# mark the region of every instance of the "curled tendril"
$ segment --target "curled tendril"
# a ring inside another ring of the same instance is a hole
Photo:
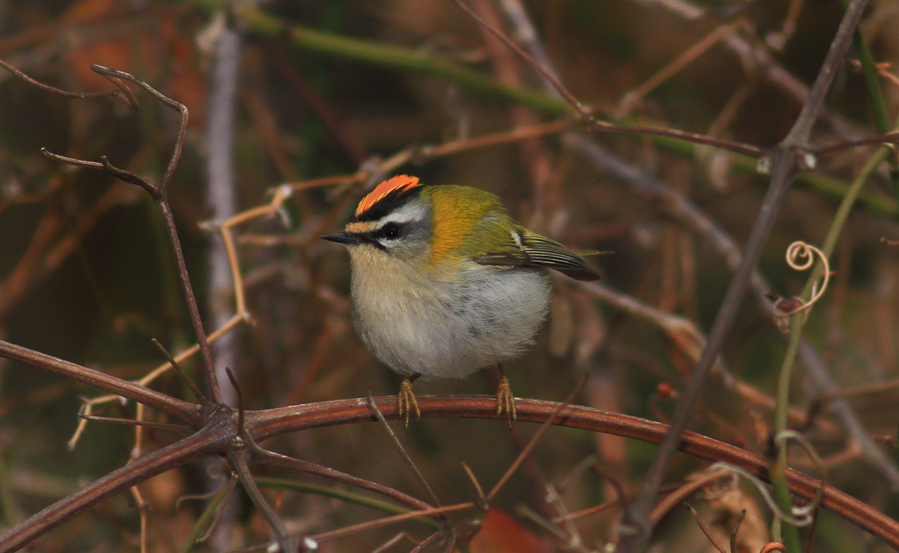
[[[826,479],[827,473],[826,466],[821,458],[809,441],[800,433],[794,430],[785,430],[780,432],[775,436],[774,441],[777,446],[781,448],[786,447],[788,441],[793,440],[799,443],[817,468],[821,475],[821,484]],[[823,497],[823,485],[818,487],[814,499],[808,504],[802,507],[794,507],[793,512],[794,516],[802,516],[810,519],[814,517],[814,512],[818,507]]]
[[[703,492],[698,496],[705,501],[717,501],[738,488],[739,481],[739,477],[736,473],[730,472],[728,480],[722,482],[722,479],[718,479],[711,482],[703,488]],[[714,470],[710,468],[709,470]]]
[[[818,507],[823,490],[823,486],[819,487],[815,500],[805,506],[794,506],[789,513],[784,512],[778,505],[767,485],[754,475],[742,468],[722,462],[718,462],[711,465],[708,470],[712,471],[717,470],[731,472],[734,478],[741,477],[745,479],[755,487],[775,517],[784,523],[799,527],[805,527],[811,525],[814,520],[814,510]]]
[[[816,254],[823,265],[823,278],[819,290],[817,282],[812,286],[812,298],[807,302],[798,297],[792,299],[799,303],[798,307],[783,312],[776,310],[782,299],[775,302],[775,316],[783,318],[788,317],[803,311],[807,313],[811,306],[819,300],[825,291],[829,282],[830,274],[830,268],[827,258],[821,250],[802,241],[795,241],[787,248],[786,255],[787,264],[793,269],[799,271],[809,270],[813,265]]]

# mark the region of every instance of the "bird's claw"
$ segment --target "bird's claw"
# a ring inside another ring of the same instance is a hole
[[[508,378],[503,376],[497,389],[496,396],[496,415],[498,419],[505,410],[508,422],[511,431],[513,421],[517,419],[514,396],[513,396]]]
[[[411,413],[414,408],[416,418],[421,418],[420,410],[414,393],[412,387],[412,382],[408,379],[404,379],[401,384],[400,389],[397,395],[398,409],[398,414],[400,419],[405,418],[405,429],[408,430]]]

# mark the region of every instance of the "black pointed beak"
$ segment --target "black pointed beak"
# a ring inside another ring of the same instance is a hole
[[[358,234],[343,232],[338,233],[322,235],[321,238],[330,241],[343,244],[352,245],[359,244],[362,240],[361,236]]]

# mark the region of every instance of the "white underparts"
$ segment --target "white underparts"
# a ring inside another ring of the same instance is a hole
[[[551,295],[551,286],[545,271],[538,269],[482,266],[470,261],[460,261],[442,271],[422,271],[401,259],[390,258],[368,247],[351,247],[352,283],[356,326],[367,345],[376,357],[402,375],[420,374],[424,377],[463,377],[479,369],[518,356],[533,339],[547,314]],[[520,244],[520,238],[513,232],[513,239]]]

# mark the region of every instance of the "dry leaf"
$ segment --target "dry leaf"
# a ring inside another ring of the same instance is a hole
[[[490,509],[482,521],[481,530],[470,542],[469,549],[471,553],[549,553],[550,547],[532,532],[498,509]]]

